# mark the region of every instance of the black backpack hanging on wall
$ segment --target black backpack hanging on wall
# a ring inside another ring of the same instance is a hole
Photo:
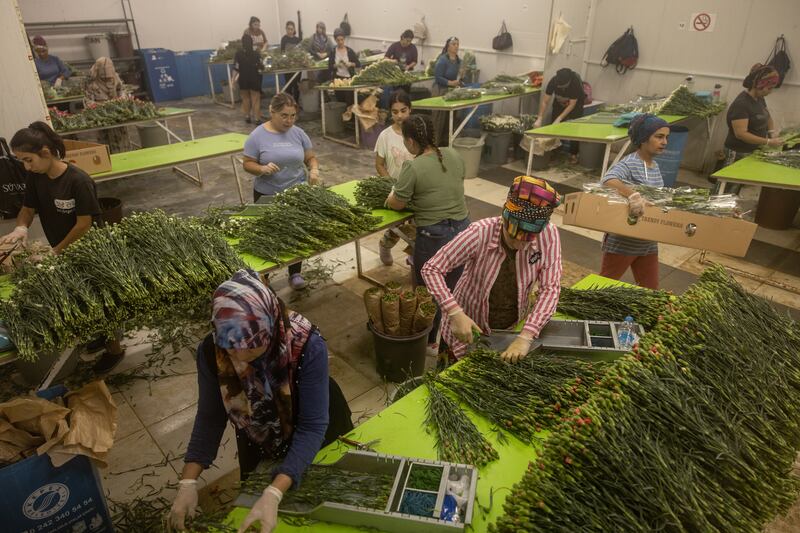
[[[339,26],[339,27],[343,32],[345,36],[350,36],[351,34],[351,26],[348,19],[348,15],[346,12],[345,14],[342,21]]]
[[[786,43],[783,33],[779,38],[777,38],[774,47],[765,64],[776,69],[780,77],[779,81],[776,87],[780,87],[782,84],[786,75],[791,67],[791,62],[788,54],[786,50]]]
[[[492,44],[492,48],[496,50],[505,50],[513,46],[513,42],[512,35],[508,32],[505,21],[503,21],[498,35],[493,38]]]
[[[22,207],[25,194],[25,187],[27,173],[23,163],[12,154],[5,139],[0,136],[0,216],[4,219],[15,218]]]
[[[603,68],[609,64],[615,65],[616,72],[622,75],[637,66],[639,54],[638,43],[634,35],[634,33],[632,25],[625,33],[613,42],[606,52],[601,61]]]

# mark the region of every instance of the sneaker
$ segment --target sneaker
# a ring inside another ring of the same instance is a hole
[[[386,266],[391,266],[393,263],[393,257],[391,251],[391,249],[386,247],[382,245],[379,245],[379,254],[381,262]]]
[[[97,374],[105,374],[109,372],[121,362],[125,355],[124,349],[121,353],[116,354],[112,354],[108,352],[104,352],[96,361],[93,367],[93,371]]]
[[[290,287],[294,290],[300,290],[306,287],[306,283],[304,279],[301,274],[292,274],[289,279],[289,283]]]

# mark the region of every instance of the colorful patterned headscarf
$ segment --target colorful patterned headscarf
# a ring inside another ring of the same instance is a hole
[[[313,328],[309,321],[297,313],[289,313],[288,322],[284,316],[283,308],[276,295],[264,285],[254,271],[242,269],[236,272],[231,279],[220,285],[213,295],[212,320],[215,331],[214,339],[217,347],[216,360],[223,403],[231,421],[236,427],[245,431],[253,442],[259,443],[276,456],[284,454],[293,430],[293,401],[296,371],[303,350]],[[231,357],[225,350],[263,348],[264,354],[249,363]]]
[[[752,67],[750,72],[743,82],[743,87],[750,89],[754,88],[761,90],[768,88],[774,88],[780,83],[780,75],[774,67],[757,63]]]
[[[509,191],[502,215],[505,229],[513,239],[529,241],[534,240],[547,224],[553,211],[561,202],[560,196],[551,185],[542,179],[528,176],[517,176],[514,181]]]

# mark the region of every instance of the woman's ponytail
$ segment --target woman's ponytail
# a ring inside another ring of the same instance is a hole
[[[53,157],[60,160],[65,157],[66,149],[62,138],[47,124],[41,121],[37,121],[32,123],[26,128],[17,131],[11,140],[10,145],[12,150],[25,152],[38,153],[45,147],[50,151]]]

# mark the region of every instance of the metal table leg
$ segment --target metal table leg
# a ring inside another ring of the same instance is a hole
[[[356,254],[357,272],[358,277],[375,285],[379,287],[384,287],[383,283],[382,283],[368,275],[364,273],[362,265],[362,258],[361,253],[360,240],[356,239],[354,242]]]
[[[210,89],[212,102],[216,103],[215,90],[212,71],[212,63],[208,62],[210,63],[207,63],[207,71],[210,85]]]
[[[605,147],[603,163],[601,169],[601,179],[607,173],[610,156],[611,148],[611,143],[606,143],[606,147]]]
[[[241,204],[245,204],[244,196],[239,174],[238,170],[237,159],[237,155],[231,155],[231,160],[234,172],[234,177],[238,192]]]
[[[231,64],[227,63],[226,64],[227,78],[231,104],[230,105],[231,108],[235,108],[236,103],[235,102],[234,91],[232,82],[231,69]]]
[[[529,150],[526,173],[527,176],[531,176],[532,168],[532,163],[534,155],[533,151],[534,139],[536,139],[532,137],[526,136],[525,138],[530,141],[528,146]]]

